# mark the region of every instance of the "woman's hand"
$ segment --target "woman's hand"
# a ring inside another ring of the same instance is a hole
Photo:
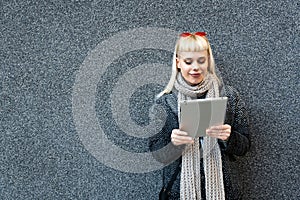
[[[229,136],[230,138],[231,130],[231,126],[227,124],[223,125],[213,126],[207,129],[206,128],[206,133],[208,136],[220,139],[224,141],[228,140]]]
[[[184,144],[190,144],[194,143],[194,141],[192,137],[188,136],[188,133],[184,131],[182,131],[178,129],[173,129],[172,131],[171,138],[171,142],[176,146]]]

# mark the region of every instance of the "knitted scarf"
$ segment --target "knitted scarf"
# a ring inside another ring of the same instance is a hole
[[[208,136],[203,139],[202,147],[203,151],[203,162],[205,177],[206,200],[224,200],[225,196],[223,180],[221,152],[216,138],[208,137]],[[186,146],[182,154],[182,164],[180,188],[180,200],[201,200],[201,185],[200,162],[201,159],[199,138],[195,138],[193,144]],[[179,72],[174,86],[177,91],[178,89],[178,108],[179,106],[179,102],[183,100],[194,99],[207,92],[206,98],[219,97],[219,86],[218,82],[214,76],[208,73],[200,84],[193,86],[188,85]],[[180,121],[180,113],[178,115]],[[177,111],[180,112],[180,108]]]

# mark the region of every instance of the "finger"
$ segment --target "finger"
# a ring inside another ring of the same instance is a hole
[[[171,138],[172,143],[176,145],[185,144],[192,144],[194,142],[193,138],[192,138],[188,136],[173,135]]]
[[[174,134],[171,138],[177,141],[188,142],[193,141],[193,138],[189,136],[175,135]]]
[[[207,130],[206,133],[208,136],[216,138],[223,140],[227,139],[229,137],[230,133],[225,131],[215,130]]]
[[[174,133],[176,135],[188,136],[188,133],[184,131],[182,131],[178,129],[173,129],[172,133]]]
[[[211,129],[207,129],[206,134],[210,136],[216,136],[214,135],[220,136],[225,134],[226,136],[231,134],[231,130],[229,129],[219,130]]]
[[[214,129],[206,129],[206,134],[209,135],[218,135],[222,133],[223,131],[224,130]]]
[[[222,134],[221,132],[219,138],[222,140],[227,140],[229,138],[230,134],[231,133],[226,132],[222,132]]]
[[[228,137],[230,134],[227,132],[221,132],[220,135],[222,137]]]
[[[209,129],[214,130],[222,130],[231,129],[231,126],[227,124],[223,124],[225,125],[218,125],[209,127]]]
[[[193,140],[189,141],[180,140],[174,139],[172,139],[172,143],[175,145],[191,144],[195,143],[194,142]]]
[[[209,127],[210,130],[222,130],[222,125],[217,125]]]

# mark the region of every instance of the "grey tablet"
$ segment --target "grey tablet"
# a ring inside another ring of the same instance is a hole
[[[220,97],[216,98],[197,99],[193,100],[185,100],[180,102],[180,130],[186,131],[193,138],[206,136],[206,129],[214,125],[220,125],[224,123],[224,120],[226,111],[227,97]]]

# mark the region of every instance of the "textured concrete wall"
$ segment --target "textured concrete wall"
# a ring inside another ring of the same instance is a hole
[[[226,83],[234,86],[239,90],[249,109],[252,128],[252,150],[234,164],[240,177],[240,185],[246,199],[299,199],[299,95],[299,3],[295,1],[231,1],[188,1],[181,4],[170,1],[32,1],[1,1],[0,106],[1,115],[0,128],[0,199],[155,199],[161,185],[159,166],[147,165],[147,131],[143,132],[150,124],[148,114],[154,96],[168,79],[172,56],[171,52],[177,33],[185,31],[206,31],[211,42],[216,61]],[[109,146],[117,150],[111,152]]]

